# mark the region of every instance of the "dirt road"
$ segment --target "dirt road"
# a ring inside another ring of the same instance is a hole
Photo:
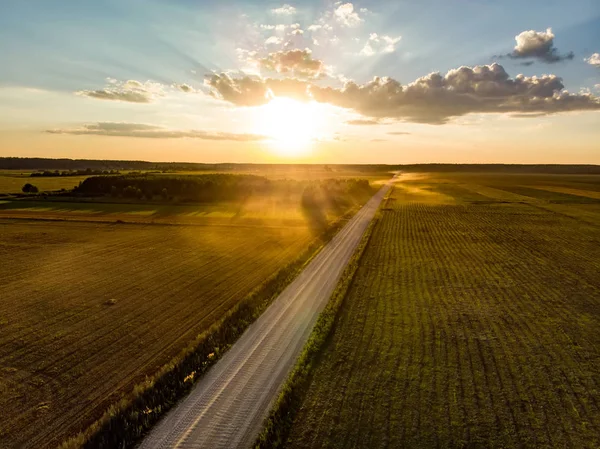
[[[272,404],[307,340],[319,314],[329,299],[339,279],[390,186],[385,184],[374,196],[283,292],[263,314],[243,335],[219,362],[198,383],[188,397],[161,420],[140,446],[141,449],[176,448],[238,448],[251,447]]]

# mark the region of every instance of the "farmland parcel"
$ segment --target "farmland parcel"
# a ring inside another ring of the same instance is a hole
[[[376,227],[331,336],[318,363],[300,411],[296,414],[286,448],[458,447],[598,447],[600,440],[600,212],[598,179],[587,177],[452,175],[436,176],[412,176],[397,184]]]

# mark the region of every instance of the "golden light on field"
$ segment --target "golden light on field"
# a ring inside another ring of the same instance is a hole
[[[324,122],[323,111],[316,102],[301,102],[293,99],[281,97],[274,97],[269,103],[259,108],[259,112],[256,117],[256,131],[270,138],[273,149],[278,155],[291,157],[303,155],[309,151],[312,143],[321,133]]]

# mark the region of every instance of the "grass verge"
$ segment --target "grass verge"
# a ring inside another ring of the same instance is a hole
[[[157,421],[180,400],[188,394],[197,380],[230,348],[246,329],[293,280],[319,251],[344,225],[354,212],[347,214],[335,222],[320,236],[294,261],[283,267],[232,308],[227,314],[199,336],[176,357],[160,369],[156,374],[134,388],[131,394],[112,406],[94,423],[85,430],[63,442],[58,449],[93,448],[133,448]]]
[[[254,449],[271,449],[284,447],[288,437],[294,419],[303,402],[304,397],[309,385],[314,366],[317,362],[334,327],[342,305],[351,286],[365,250],[370,240],[372,233],[380,218],[378,212],[365,233],[358,247],[345,270],[338,284],[325,308],[320,315],[303,350],[268,416],[265,421],[262,432],[258,437],[254,445]],[[386,207],[389,192],[382,207]]]

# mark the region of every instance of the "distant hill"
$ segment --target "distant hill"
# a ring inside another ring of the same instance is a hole
[[[0,169],[5,170],[9,169],[34,171],[45,170],[144,170],[177,171],[248,171],[265,169],[290,168],[306,169],[317,168],[341,170],[345,169],[369,172],[382,171],[429,172],[479,172],[502,173],[533,173],[556,174],[600,174],[600,165],[572,164],[568,165],[554,164],[413,164],[387,165],[382,164],[368,165],[336,164],[279,164],[253,164],[243,163],[239,164],[229,163],[214,164],[196,163],[106,160],[67,159],[34,158],[4,157],[0,159]]]

